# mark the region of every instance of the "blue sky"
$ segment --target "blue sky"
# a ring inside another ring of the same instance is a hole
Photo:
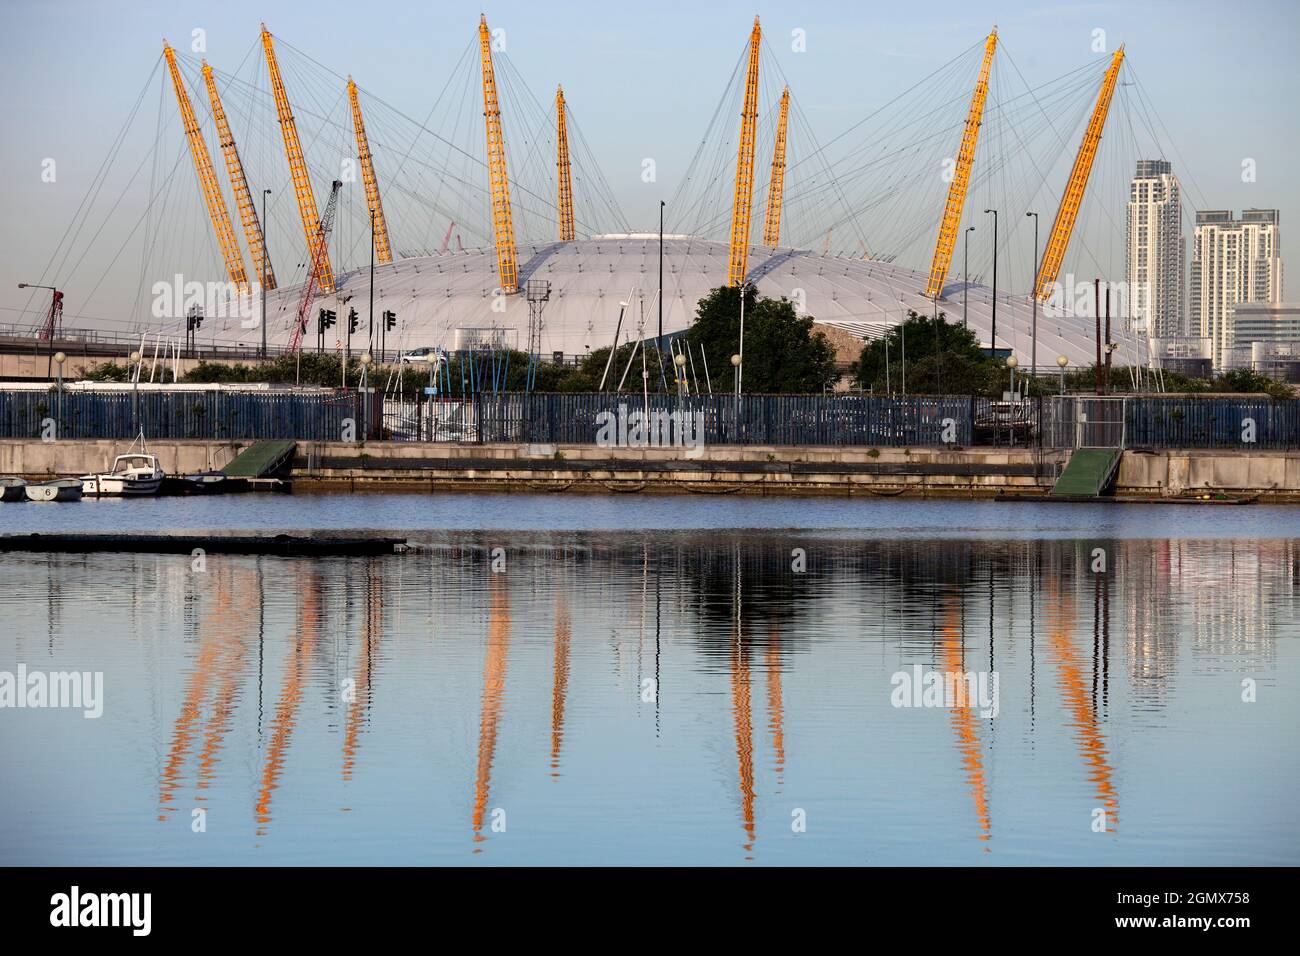
[[[1055,4],[955,2],[913,4],[638,3],[375,3],[364,5],[324,0],[311,4],[279,2],[11,2],[0,44],[6,135],[0,143],[0,211],[7,226],[0,241],[0,324],[13,320],[26,298],[15,283],[38,279],[156,59],[163,36],[184,44],[196,26],[207,31],[208,59],[223,66],[242,57],[256,38],[259,21],[317,59],[364,78],[363,85],[411,115],[422,116],[473,34],[479,10],[508,31],[510,60],[540,98],[562,81],[603,170],[634,228],[651,229],[659,200],[671,194],[716,106],[756,12],[811,123],[825,141],[978,40],[996,22],[1004,45],[1032,85],[1089,61],[1094,29],[1127,44],[1131,65],[1168,127],[1190,206],[1281,208],[1285,235],[1300,192],[1290,171],[1300,148],[1300,126],[1292,118],[1300,87],[1292,46],[1300,30],[1300,7],[1285,0]],[[83,269],[98,276],[120,242],[113,221],[87,253]],[[658,183],[640,181],[641,160],[656,157]],[[807,53],[788,52],[793,29],[806,31]],[[42,161],[58,160],[57,182],[41,182]],[[1256,161],[1257,181],[1242,183],[1241,164],[1247,157]]]

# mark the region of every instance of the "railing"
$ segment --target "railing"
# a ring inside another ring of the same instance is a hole
[[[1007,402],[967,396],[790,395],[696,396],[573,393],[485,394],[467,398],[421,397],[407,402],[353,390],[258,392],[171,390],[63,391],[0,390],[0,438],[125,439],[143,430],[148,438],[435,441],[631,445],[677,444],[729,445],[905,447],[1028,446],[1044,452],[1082,447],[1300,449],[1300,400],[1277,401],[1258,397],[1047,397]]]
[[[66,392],[50,391],[0,391],[0,438],[91,439],[126,439],[143,430],[148,439],[255,439],[346,440],[346,436],[380,438],[382,399],[375,393],[341,392],[259,394],[218,391],[162,391]]]

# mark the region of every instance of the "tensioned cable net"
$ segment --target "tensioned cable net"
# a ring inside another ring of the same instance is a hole
[[[818,129],[770,43],[761,46],[748,275],[769,293],[791,295],[815,317],[869,335],[935,303],[921,298],[985,42],[974,37],[969,47],[921,77],[901,79],[895,92],[875,92],[858,119],[838,129]],[[451,345],[460,329],[509,328],[517,347],[526,322],[520,297],[494,302],[494,242],[477,34],[467,29],[464,48],[425,108],[412,116],[367,86],[364,62],[336,71],[277,33],[275,48],[319,213],[325,210],[332,180],[343,182],[327,249],[342,309],[358,309],[369,327],[371,224],[347,89],[349,74],[355,81],[394,262],[376,270],[375,311],[393,309],[403,320],[388,346]],[[179,337],[184,313],[158,307],[159,283],[226,281],[227,267],[188,147],[162,54],[151,68],[89,190],[49,260],[41,282],[69,289],[68,325]],[[583,132],[583,90],[564,87],[576,240],[559,243],[554,83],[530,87],[503,50],[493,50],[521,283],[531,277],[553,281],[542,347],[573,353],[611,343],[620,302],[635,299],[620,336],[645,333],[658,282],[658,243],[635,235],[658,225],[629,223]],[[990,326],[993,249],[991,208],[998,210],[998,342],[1020,352],[1033,277],[1110,57],[1101,55],[1031,85],[1004,36],[999,36],[957,240],[939,308],[951,315],[967,301],[977,333]],[[210,64],[258,218],[279,287],[268,298],[268,333],[274,345],[286,342],[310,260],[261,42],[252,30],[249,46],[238,62]],[[667,331],[686,327],[698,296],[724,281],[748,40],[741,44],[708,125],[667,202],[667,233],[666,257],[663,302]],[[1125,205],[1137,159],[1172,158],[1198,200],[1194,177],[1182,162],[1128,52],[1060,274],[1079,282],[1124,275]],[[221,150],[198,57],[177,48],[176,58],[250,277],[256,272]],[[790,87],[778,250],[761,247],[781,95]],[[202,332],[215,341],[253,341],[236,316],[210,316]],[[1060,347],[1082,362],[1084,334],[1061,319],[1043,318]],[[35,296],[19,321],[33,331],[44,319]],[[1039,213],[1037,258],[1028,212]],[[971,288],[961,296],[968,258]],[[124,296],[122,275],[136,277]]]

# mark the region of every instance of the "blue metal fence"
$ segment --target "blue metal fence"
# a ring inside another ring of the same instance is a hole
[[[1252,397],[1215,396],[1202,398],[1188,397],[1134,397],[1125,399],[1126,446],[1140,448],[1242,448],[1289,449],[1300,448],[1300,400],[1274,400]]]
[[[998,443],[1072,447],[1080,397],[1046,398],[1015,404],[968,396],[782,395],[696,396],[573,393],[481,394],[473,401],[396,401],[371,393],[368,404],[357,391],[278,393],[220,391],[58,392],[0,390],[0,438],[36,438],[49,435],[51,422],[57,423],[56,437],[68,439],[131,438],[141,427],[149,439],[288,439],[337,442],[349,435],[396,441],[440,440],[594,444],[615,437],[619,445],[637,436],[636,427],[651,430],[642,440],[662,443],[661,425],[675,435],[685,427],[694,441],[711,445],[850,445],[872,447],[965,446]],[[1251,396],[1110,398],[1122,406],[1124,446],[1140,448],[1300,449],[1300,399],[1277,401]]]
[[[273,439],[340,440],[348,420],[352,420],[352,433],[360,437],[367,418],[359,392],[281,393],[267,394],[219,391],[64,392],[50,391],[0,391],[0,438],[33,438],[51,434],[62,439],[130,438],[141,428],[149,439]],[[379,437],[378,396],[371,396],[374,410],[370,418],[372,436]]]

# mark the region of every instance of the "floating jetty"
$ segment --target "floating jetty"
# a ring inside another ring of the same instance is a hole
[[[63,534],[32,533],[25,535],[0,535],[0,552],[78,553],[117,552],[192,554],[196,549],[208,553],[251,554],[289,556],[338,556],[383,555],[399,553],[407,549],[405,539],[387,537],[294,536],[285,534],[240,536],[232,535],[164,535],[103,533]]]

